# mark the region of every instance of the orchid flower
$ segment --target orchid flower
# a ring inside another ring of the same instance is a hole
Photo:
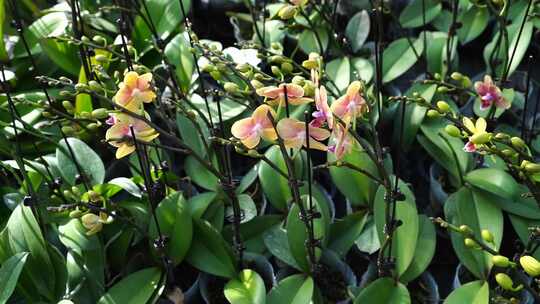
[[[351,121],[353,121],[365,112],[367,111],[367,104],[365,100],[361,95],[361,90],[362,86],[359,81],[353,81],[349,86],[345,95],[339,98],[339,99],[332,103],[331,108],[332,112],[337,116],[348,124]]]
[[[491,133],[486,132],[487,124],[485,119],[481,117],[476,120],[476,123],[473,123],[472,120],[467,117],[463,117],[463,123],[464,125],[472,135],[468,136],[468,142],[465,144],[464,149],[467,152],[475,152],[479,147],[488,142],[491,138]]]
[[[313,112],[312,115],[315,119],[309,124],[315,127],[320,127],[326,122],[329,128],[332,129],[333,125],[333,115],[328,104],[327,92],[324,86],[320,86],[322,87],[316,89],[315,94],[315,103],[317,111]]]
[[[355,139],[348,133],[348,129],[341,125],[337,125],[333,130],[331,140],[335,144],[329,145],[328,150],[329,151],[335,154],[337,160],[341,159],[344,155],[351,152],[356,143]]]
[[[304,97],[304,90],[300,85],[292,84],[281,84],[277,87],[273,86],[257,89],[256,93],[260,96],[266,97],[266,101],[269,105],[274,106],[285,106],[285,90],[287,94],[287,102],[291,105],[297,105],[310,103],[314,99]]]
[[[86,233],[86,235],[90,236],[95,234],[101,231],[103,227],[103,224],[107,224],[111,222],[114,219],[107,214],[103,212],[99,212],[99,215],[97,215],[92,213],[88,213],[82,216],[81,220],[84,227],[89,230]]]
[[[502,94],[501,90],[493,83],[492,79],[489,75],[485,75],[483,81],[479,81],[475,82],[474,86],[477,93],[480,97],[481,102],[480,109],[484,110],[490,107],[494,104],[497,108],[501,108],[506,109],[510,107],[510,103],[506,100]]]
[[[290,118],[284,118],[278,122],[277,129],[279,136],[283,139],[285,147],[297,150],[303,146],[307,147],[306,123]],[[327,150],[327,146],[320,142],[326,139],[330,136],[330,131],[316,127],[309,125],[309,148],[325,151]]]
[[[246,118],[236,121],[231,128],[232,135],[240,140],[244,146],[245,146],[249,149],[255,148],[259,143],[261,138],[271,141],[275,140],[277,136],[272,123],[268,117],[268,113],[275,117],[275,111],[267,105],[261,105],[255,109],[251,117]]]
[[[113,98],[113,101],[117,104],[133,112],[140,113],[142,103],[150,103],[157,97],[151,86],[152,74],[148,73],[141,75],[134,71],[130,71],[125,74],[123,82],[119,84],[119,89]]]
[[[149,142],[159,136],[157,132],[145,122],[141,120],[125,114],[116,114],[107,120],[107,123],[113,125],[106,131],[106,140],[113,146],[118,148],[116,152],[116,158],[119,159],[132,153],[135,149],[134,143],[131,139],[132,137],[131,126],[133,129],[133,133],[137,141]],[[148,114],[144,113],[146,117],[149,118]]]

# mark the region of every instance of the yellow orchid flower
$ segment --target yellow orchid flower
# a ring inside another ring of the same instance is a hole
[[[159,136],[157,132],[145,122],[141,120],[125,114],[116,114],[111,116],[106,123],[112,126],[106,131],[106,140],[113,146],[118,148],[116,152],[116,158],[119,159],[130,154],[135,150],[135,146],[131,136],[134,134],[137,141],[149,142]],[[145,113],[146,118],[149,118],[149,114]],[[131,131],[131,126],[133,129],[133,133]]]
[[[278,122],[277,129],[279,136],[283,139],[285,147],[297,150],[303,146],[307,146],[306,123],[290,118],[284,118]],[[326,139],[330,136],[330,132],[327,130],[309,125],[309,145],[310,149],[315,149],[324,151],[328,150],[327,146],[320,142]]]
[[[257,89],[256,93],[260,96],[266,97],[266,101],[269,105],[274,106],[285,106],[285,90],[287,97],[287,102],[291,105],[295,105],[306,104],[314,101],[313,99],[304,97],[304,89],[300,86],[295,84],[289,83],[291,84],[280,84],[279,87],[272,86],[264,87]]]
[[[464,149],[467,152],[474,152],[482,145],[490,141],[491,139],[491,133],[486,132],[487,127],[487,123],[485,119],[481,117],[477,119],[475,123],[468,117],[463,117],[463,124],[471,134],[468,138],[468,142],[465,144]]]
[[[269,112],[273,117],[276,115],[274,110],[269,105],[261,105],[255,109],[251,117],[245,118],[237,121],[232,125],[231,130],[232,135],[237,138],[249,149],[255,148],[259,143],[261,138],[271,141],[275,140],[277,136],[272,124],[268,116]]]
[[[131,71],[125,74],[123,82],[119,84],[119,89],[113,98],[113,101],[117,104],[131,111],[139,113],[141,109],[141,105],[144,103],[150,103],[157,97],[151,86],[152,74],[148,73],[140,75],[137,72]]]

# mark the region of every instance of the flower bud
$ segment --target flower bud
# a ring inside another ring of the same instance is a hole
[[[100,124],[94,123],[90,123],[86,126],[90,131],[94,131],[97,130],[100,126]]]
[[[206,73],[209,73],[215,70],[216,70],[216,68],[213,64],[209,63],[202,65],[202,71]]]
[[[492,233],[488,230],[487,229],[483,229],[482,231],[481,229],[481,235],[484,241],[488,242],[489,243],[493,243],[494,241],[494,237]]]
[[[78,83],[75,85],[75,89],[78,91],[88,90],[88,88],[89,88],[87,84],[82,83]]]
[[[69,213],[69,217],[72,218],[79,218],[82,214],[83,213],[79,210],[77,209],[75,210],[74,210]]]
[[[504,268],[509,266],[510,264],[510,262],[508,258],[504,256],[500,255],[494,255],[496,256],[492,256],[492,261],[495,266]]]
[[[236,69],[241,72],[244,73],[251,71],[251,66],[249,64],[245,63],[241,64],[240,64],[236,66]]]
[[[443,94],[448,92],[450,90],[446,87],[444,86],[440,86],[437,88],[437,92]]]
[[[94,80],[92,80],[88,82],[88,84],[91,90],[98,92],[102,90],[102,86],[96,81]]]
[[[478,249],[479,246],[478,245],[473,239],[469,238],[465,238],[464,241],[464,243],[467,248],[474,249]]]
[[[277,42],[273,42],[271,45],[271,48],[274,50],[279,50],[283,48],[281,44],[282,43]]]
[[[73,110],[74,108],[73,104],[69,101],[68,100],[64,100],[63,102],[62,100],[62,104],[65,109],[69,111]]]
[[[255,79],[254,79],[250,81],[251,85],[256,89],[258,89],[264,87],[264,84],[259,81]]]
[[[93,37],[92,40],[94,42],[97,44],[102,45],[100,46],[105,46],[107,43],[106,39],[103,36],[97,35]]]
[[[430,118],[435,118],[440,117],[440,113],[436,110],[430,109],[429,111],[428,109],[427,116]]]
[[[280,71],[279,67],[275,66],[271,66],[271,70],[273,74],[274,75],[278,77],[281,77],[282,75],[281,71]]]
[[[461,83],[462,87],[467,88],[471,87],[472,86],[472,82],[470,78],[466,76],[463,76],[462,81],[461,79]]]
[[[459,81],[463,78],[463,75],[461,73],[457,72],[453,72],[450,77],[454,80]]]
[[[90,39],[86,36],[82,36],[80,39],[81,41],[85,43],[89,43],[90,41]]]
[[[92,118],[92,114],[90,112],[84,111],[80,113],[80,117],[84,119],[90,119]]]
[[[269,57],[269,62],[275,64],[281,64],[284,60],[285,58],[283,56],[279,55],[272,55],[274,56]]]
[[[531,163],[526,164],[524,168],[528,173],[539,173],[540,171],[540,164],[529,162]]]
[[[60,96],[63,97],[71,97],[74,95],[70,92],[65,90],[63,90],[59,92]]]
[[[512,144],[513,147],[517,149],[523,149],[525,147],[525,143],[521,138],[517,137],[512,137],[510,140]]]
[[[461,133],[461,131],[454,125],[453,125],[450,124],[445,127],[445,132],[449,135],[453,137],[460,137]]]
[[[224,85],[224,90],[229,93],[231,94],[235,94],[239,90],[239,86],[235,83],[231,82],[226,82]]]
[[[531,256],[522,256],[519,261],[523,269],[526,273],[532,277],[535,277],[540,275],[540,262],[533,257]]]
[[[107,109],[103,108],[100,108],[96,109],[91,112],[91,116],[96,119],[104,119],[108,117],[109,115]]]
[[[448,113],[446,112],[450,111],[450,107],[448,103],[444,101],[438,101],[437,104],[437,106],[440,112],[444,113]]]
[[[78,187],[74,186],[71,187],[71,191],[74,195],[78,196],[80,195],[80,191]]]
[[[279,10],[278,15],[282,20],[286,20],[292,18],[296,15],[297,11],[296,7],[291,5],[285,5]]]
[[[302,62],[302,66],[307,69],[317,69],[318,67],[318,62],[315,60],[313,60],[309,59],[311,60],[306,60]]]
[[[108,62],[108,58],[105,56],[101,54],[98,54],[95,56],[95,60],[100,63],[104,63]]]
[[[494,138],[500,140],[509,139],[510,136],[509,135],[505,133],[500,132],[495,134]]]
[[[470,235],[474,233],[473,232],[471,228],[469,226],[465,225],[461,225],[459,228],[459,231],[464,234],[466,235]]]
[[[305,83],[305,78],[301,76],[297,76],[299,75],[292,77],[292,83],[293,83],[297,85],[303,86]]]
[[[315,92],[315,87],[313,83],[314,82],[309,81],[305,81],[305,83],[303,87],[304,91],[304,95],[310,97],[314,96]]]
[[[509,149],[504,149],[500,152],[504,155],[508,157],[512,157],[516,154],[513,150]]]
[[[287,62],[283,62],[281,65],[281,71],[285,74],[289,74],[294,71],[292,70],[294,69],[291,63]]]
[[[474,135],[470,137],[470,141],[475,144],[484,144],[490,141],[491,139],[491,133],[477,133],[479,134],[474,134]]]
[[[213,70],[215,71],[211,71],[210,74],[212,78],[216,80],[220,80],[222,76],[220,72],[217,70]]]
[[[440,73],[436,73],[433,75],[434,79],[439,80],[441,79],[441,77]]]
[[[496,281],[504,290],[515,291],[521,290],[523,287],[523,285],[519,285],[519,286],[514,288],[512,279],[506,274],[504,273],[498,273],[495,277]]]
[[[73,135],[75,133],[75,129],[73,127],[69,126],[63,126],[61,129],[64,134],[70,136],[68,135]]]

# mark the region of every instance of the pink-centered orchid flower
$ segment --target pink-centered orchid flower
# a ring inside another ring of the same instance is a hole
[[[132,140],[134,134],[136,140],[144,142],[149,142],[158,137],[159,133],[145,122],[141,120],[125,114],[116,114],[107,120],[107,124],[112,123],[112,126],[107,130],[105,139],[113,146],[118,148],[116,152],[116,158],[119,159],[132,153],[135,149],[134,141]],[[150,117],[145,113],[146,118]],[[131,127],[133,128],[133,132],[131,131]]]
[[[348,129],[341,125],[337,125],[334,129],[332,133],[331,141],[333,144],[328,146],[328,151],[329,151],[335,154],[337,160],[341,159],[344,155],[351,152],[356,142],[354,138],[348,133]]]
[[[467,117],[463,117],[463,124],[468,130],[471,134],[468,138],[468,142],[465,145],[463,149],[467,152],[476,152],[478,148],[486,143],[491,140],[491,133],[486,132],[487,124],[486,120],[481,117],[477,119],[475,123]]]
[[[287,102],[291,105],[297,105],[310,103],[314,99],[304,97],[304,90],[300,85],[292,84],[281,84],[277,87],[273,86],[257,89],[256,93],[260,96],[266,97],[266,101],[269,105],[274,106],[285,106],[285,92],[287,97]]]
[[[284,118],[278,122],[277,129],[279,136],[283,139],[285,147],[296,150],[300,149],[303,146],[307,147],[306,123],[292,118]],[[309,148],[325,151],[327,150],[327,146],[320,142],[326,139],[330,136],[330,131],[309,125]]]
[[[339,99],[332,103],[331,108],[332,112],[346,123],[353,121],[367,111],[367,104],[365,100],[361,95],[362,84],[358,81],[353,81],[349,86],[345,95],[339,98]]]
[[[480,109],[484,110],[490,107],[494,104],[497,108],[501,108],[506,109],[510,107],[510,103],[506,100],[502,94],[501,90],[493,83],[492,79],[489,75],[485,75],[483,81],[477,81],[474,85],[475,89],[481,100]]]
[[[315,127],[319,127],[323,126],[325,121],[331,130],[333,126],[333,115],[331,110],[328,104],[327,92],[324,86],[320,86],[322,87],[316,89],[315,94],[315,103],[317,111],[313,112],[312,115],[315,119],[309,124]]]
[[[268,116],[268,113],[275,117],[275,113],[273,109],[267,105],[260,105],[253,113],[251,117],[246,118],[236,121],[231,128],[232,135],[240,140],[244,146],[245,146],[249,149],[255,148],[259,143],[262,138],[271,141],[275,140],[277,136],[272,124]]]
[[[119,84],[119,90],[113,98],[114,103],[126,108],[131,111],[139,113],[141,110],[141,105],[144,103],[150,103],[157,97],[151,86],[152,74],[148,73],[141,75],[134,71],[130,71],[125,74],[123,82]]]

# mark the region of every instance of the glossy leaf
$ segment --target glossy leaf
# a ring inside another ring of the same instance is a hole
[[[419,232],[416,246],[415,255],[409,266],[405,272],[400,278],[400,282],[410,282],[422,274],[431,262],[435,254],[436,240],[436,234],[434,225],[426,215],[421,214],[419,217]]]
[[[226,299],[232,304],[266,304],[266,294],[264,282],[258,273],[250,269],[244,269],[240,274],[238,279],[232,279],[224,286],[224,292]]]
[[[446,299],[443,304],[460,304],[464,303],[479,304],[489,304],[489,286],[487,282],[483,281],[474,281],[463,285],[453,291]]]
[[[329,36],[326,28],[318,28],[313,31],[309,30],[305,30],[299,35],[298,40],[299,46],[304,53],[308,54],[314,52],[321,53],[325,51],[328,45],[329,41]],[[320,46],[317,37],[317,35],[320,40]]]
[[[429,24],[432,20],[436,18],[442,9],[442,5],[440,1],[436,0],[412,0],[408,5],[401,13],[399,17],[399,21],[403,27],[407,28],[411,28],[418,27]]]
[[[298,264],[292,254],[289,245],[287,231],[281,228],[278,224],[264,233],[264,242],[269,252],[278,259],[291,266],[299,270],[303,270]]]
[[[188,92],[192,79],[192,75],[195,68],[193,58],[193,56],[187,35],[185,32],[177,35],[167,44],[164,51],[165,55],[169,61],[175,68],[174,70],[181,89],[184,94]]]
[[[407,38],[401,38],[394,41],[388,45],[383,54],[383,65],[382,67],[383,83],[389,82],[399,77],[412,67],[418,60],[417,55],[420,57],[424,49],[422,39],[412,39],[412,48]]]
[[[517,183],[511,175],[502,170],[491,168],[482,168],[470,172],[465,176],[465,180],[475,187],[492,193],[504,198],[509,199],[517,198],[519,188]]]
[[[402,284],[398,282],[394,282],[391,278],[381,278],[376,280],[368,285],[363,289],[361,291],[354,301],[354,304],[372,303],[377,304],[389,303],[404,304],[410,304],[411,302],[410,296],[408,291],[406,287]]]
[[[458,37],[462,44],[468,43],[480,35],[484,31],[488,24],[489,18],[489,13],[487,7],[480,7],[475,5],[471,5],[464,13],[459,16],[458,21],[462,23],[462,25],[457,31]]]
[[[131,274],[124,278],[109,289],[107,293],[102,296],[98,302],[98,304],[142,303],[147,303],[152,297],[155,292],[159,293],[162,291],[157,290],[161,279],[161,272],[158,268],[152,267],[154,268],[146,268]]]
[[[268,294],[267,299],[267,304],[280,304],[284,303],[297,304],[307,304],[311,303],[312,296],[314,288],[314,283],[311,277],[300,274],[297,274],[290,276],[283,279],[275,286],[272,289]]]
[[[20,275],[25,264],[29,253],[27,252],[20,252],[11,257],[2,263],[2,265],[0,268],[0,303],[2,304],[7,303],[17,284]]]
[[[343,218],[337,220],[331,224],[330,229],[328,247],[341,256],[345,256],[346,254],[361,234],[367,219],[367,214],[362,211],[357,211],[357,212],[350,214]]]
[[[349,21],[345,30],[345,34],[347,38],[350,42],[353,52],[357,52],[362,46],[366,40],[369,34],[370,30],[370,17],[366,10],[362,10],[354,15]]]
[[[104,165],[98,154],[91,149],[88,145],[79,139],[70,137],[72,138],[61,139],[59,142],[59,147],[56,151],[57,163],[62,164],[59,168],[63,178],[67,182],[71,185],[75,185],[76,176],[79,174],[76,163],[81,168],[82,174],[89,184],[91,186],[103,183],[105,175],[105,170]],[[73,152],[74,160],[73,159],[65,140],[67,140]]]
[[[401,220],[402,224],[395,231],[392,240],[392,254],[396,259],[396,271],[398,276],[402,275],[410,265],[414,257],[417,243],[419,228],[419,222],[414,195],[407,185],[400,180],[398,186],[400,190],[405,196],[405,200],[397,202],[395,216],[395,220]],[[385,213],[388,205],[385,199],[385,188],[381,185],[378,190],[374,202],[374,213],[375,221],[380,242],[384,241]]]

